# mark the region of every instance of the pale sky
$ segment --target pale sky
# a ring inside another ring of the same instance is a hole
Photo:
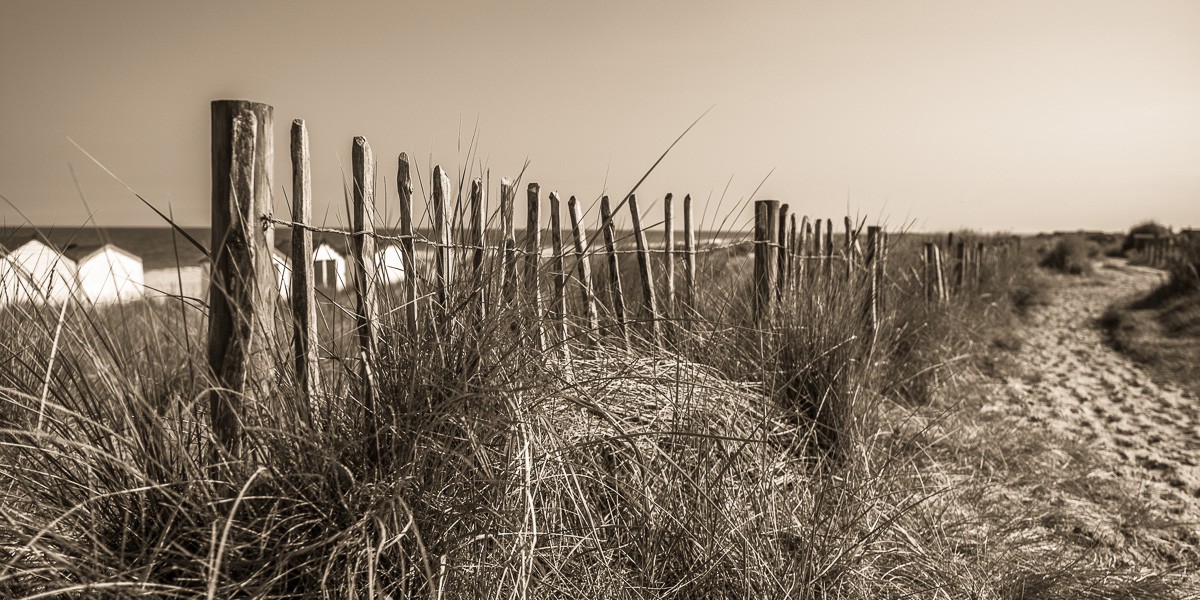
[[[1200,1],[1036,1],[766,2],[373,2],[79,2],[4,0],[0,5],[0,192],[37,225],[78,226],[86,217],[69,165],[100,226],[157,225],[156,217],[69,141],[73,140],[143,196],[188,225],[206,225],[209,214],[209,101],[225,97],[261,101],[275,106],[276,190],[291,189],[287,131],[293,118],[306,118],[311,135],[317,222],[344,223],[343,170],[348,174],[352,136],[365,135],[375,151],[393,215],[396,154],[407,150],[427,178],[430,160],[457,175],[478,122],[478,159],[491,170],[493,187],[531,161],[524,180],[590,201],[604,191],[621,197],[679,133],[707,108],[713,108],[638,191],[644,207],[667,192],[692,194],[710,227],[732,212],[744,225],[748,198],[773,169],[754,197],[782,199],[802,214],[838,218],[846,212],[927,231],[966,227],[984,230],[1122,229],[1146,217],[1177,225],[1200,225]],[[0,203],[0,219],[11,226],[25,221],[14,209]],[[279,194],[275,212],[287,212]]]

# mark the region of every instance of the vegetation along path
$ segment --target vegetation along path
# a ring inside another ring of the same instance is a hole
[[[1103,480],[1132,492],[1138,500],[1130,505],[1120,502],[1078,507],[1082,513],[1094,508],[1108,515],[1098,515],[1099,541],[1112,546],[1145,545],[1146,539],[1134,539],[1146,531],[1133,521],[1171,522],[1176,526],[1160,528],[1151,543],[1159,557],[1183,558],[1200,541],[1195,533],[1200,527],[1200,407],[1196,398],[1176,386],[1153,381],[1142,367],[1107,345],[1097,321],[1107,307],[1124,298],[1149,291],[1166,277],[1161,271],[1131,265],[1117,259],[1106,259],[1092,276],[1077,278],[1063,277],[1052,301],[1033,315],[1024,336],[1020,375],[1008,378],[1004,401],[1024,415],[1031,429],[1047,429],[1087,446],[1102,467],[1088,473],[1088,479]]]

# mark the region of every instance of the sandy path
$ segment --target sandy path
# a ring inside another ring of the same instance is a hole
[[[1050,305],[1036,312],[1025,334],[1021,360],[1025,362],[1022,378],[1007,381],[1032,427],[1047,427],[1093,448],[1103,463],[1111,466],[1111,475],[1146,488],[1147,496],[1173,518],[1200,526],[1200,403],[1178,387],[1154,382],[1139,365],[1107,346],[1095,321],[1113,301],[1153,288],[1164,277],[1160,271],[1126,265],[1123,261],[1106,260],[1092,277],[1064,278]]]

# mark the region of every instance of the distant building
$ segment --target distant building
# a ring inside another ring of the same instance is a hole
[[[5,280],[0,286],[0,290],[4,290],[9,294],[8,301],[13,303],[54,304],[66,301],[74,293],[77,286],[76,271],[76,264],[57,250],[36,239],[27,242],[2,256],[7,265],[2,274]]]
[[[101,304],[123,302],[138,299],[143,296],[145,283],[142,259],[112,244],[107,243],[100,245],[70,246],[63,254],[75,262],[79,290],[82,296],[94,304]]]
[[[386,285],[396,284],[405,280],[406,275],[402,253],[398,244],[387,244],[376,251],[376,274],[378,281]]]
[[[322,242],[315,248],[313,257],[314,273],[315,286],[339,290],[346,288],[349,280],[348,276],[346,259],[341,253],[328,243]]]

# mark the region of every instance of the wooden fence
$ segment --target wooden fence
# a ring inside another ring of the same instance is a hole
[[[271,209],[273,107],[244,101],[215,101],[212,105],[212,264],[208,358],[218,385],[210,399],[215,437],[224,450],[236,456],[242,443],[241,405],[270,397],[275,376],[268,348],[275,336],[273,314],[278,288],[272,257],[275,227],[291,227],[290,303],[295,376],[301,393],[311,398],[320,388],[313,254],[313,232],[344,234],[352,240],[354,317],[361,399],[369,429],[376,424],[376,374],[372,371],[380,352],[380,288],[374,248],[380,240],[399,243],[405,274],[399,310],[410,333],[422,325],[450,328],[469,318],[480,320],[504,304],[526,312],[525,341],[540,352],[566,356],[600,346],[627,348],[636,343],[664,349],[678,343],[704,318],[698,307],[697,253],[754,251],[750,306],[755,327],[770,328],[782,302],[823,282],[846,281],[865,290],[863,314],[874,340],[884,313],[888,235],[880,226],[866,227],[866,250],[859,246],[862,226],[845,217],[841,249],[834,247],[833,220],[802,217],[774,199],[756,201],[754,239],[699,248],[691,196],[682,198],[682,244],[675,244],[675,199],[669,194],[663,204],[661,247],[651,247],[637,197],[631,193],[614,207],[607,196],[599,200],[599,229],[589,234],[578,199],[568,198],[564,220],[561,196],[552,192],[545,198],[538,183],[527,184],[527,221],[519,244],[513,209],[518,184],[505,178],[499,182],[499,241],[491,240],[485,222],[486,185],[479,179],[471,180],[461,211],[445,170],[434,166],[431,184],[432,240],[416,233],[413,217],[413,189],[408,156],[400,154],[397,161],[398,235],[376,231],[375,158],[365,138],[354,138],[352,146],[352,231],[314,227],[307,129],[300,119],[291,126],[292,208],[290,219],[277,219]],[[955,266],[956,291],[978,284],[986,247],[969,248],[959,241]],[[619,254],[635,253],[641,292],[641,317],[635,321],[622,285]],[[949,296],[939,248],[926,246],[931,301],[945,301]],[[634,249],[618,248],[614,216],[628,206]],[[417,245],[433,249],[433,277],[418,277]],[[607,289],[594,278],[592,257],[607,263]],[[546,256],[542,231],[549,230],[549,252]]]

